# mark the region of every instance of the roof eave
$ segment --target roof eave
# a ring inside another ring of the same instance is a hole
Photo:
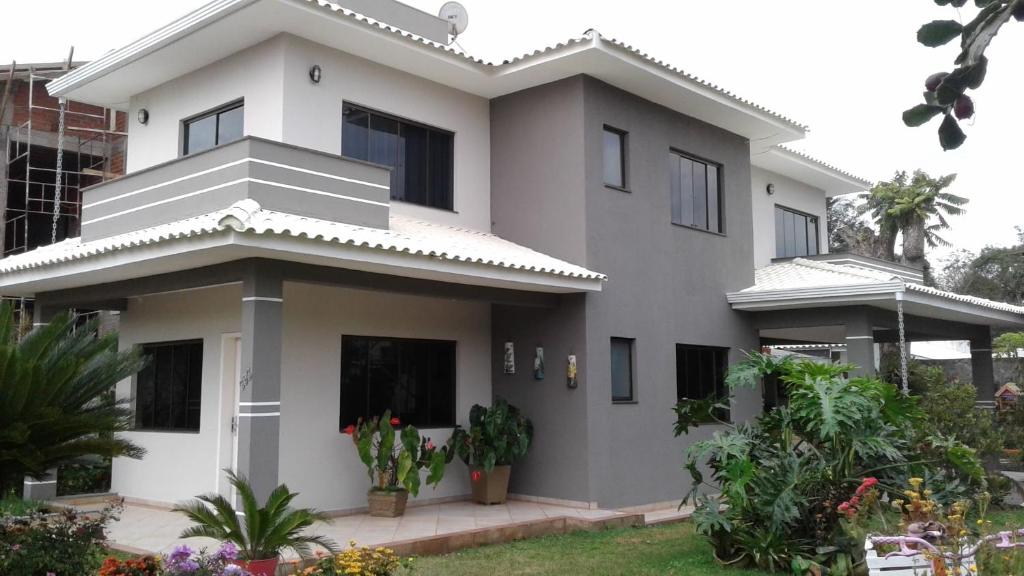
[[[874,185],[868,180],[854,175],[806,155],[781,146],[774,146],[759,153],[752,153],[751,162],[754,166],[777,173],[823,190],[828,197],[861,192],[869,189]]]

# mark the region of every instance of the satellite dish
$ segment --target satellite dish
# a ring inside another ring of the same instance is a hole
[[[440,9],[438,17],[449,23],[449,35],[456,37],[465,31],[468,25],[468,13],[465,7],[458,2],[450,1],[444,4]]]

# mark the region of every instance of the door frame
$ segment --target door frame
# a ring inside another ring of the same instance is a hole
[[[217,433],[217,451],[214,492],[227,496],[234,505],[234,488],[229,486],[222,469],[229,468],[237,472],[239,404],[240,388],[241,332],[221,334],[221,376],[219,390],[219,403]]]

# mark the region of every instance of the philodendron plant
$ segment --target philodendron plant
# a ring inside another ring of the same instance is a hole
[[[373,490],[388,491],[406,490],[413,496],[417,496],[421,485],[420,470],[428,470],[426,484],[436,486],[442,480],[446,466],[454,456],[447,446],[438,448],[429,438],[422,438],[414,426],[404,426],[396,434],[396,428],[401,426],[401,421],[387,410],[383,415],[366,420],[360,419],[358,423],[347,428],[345,432],[351,434],[361,460],[367,467],[373,486]]]
[[[533,426],[530,420],[524,417],[517,408],[509,404],[504,399],[498,398],[490,408],[474,405],[470,412],[470,427],[468,431],[460,427],[456,427],[451,437],[450,444],[463,462],[470,466],[478,466],[489,472],[497,465],[510,465],[527,454],[533,435]]]

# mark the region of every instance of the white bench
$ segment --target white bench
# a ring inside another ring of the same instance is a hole
[[[869,576],[933,576],[932,561],[924,556],[921,552],[909,550],[905,545],[901,545],[901,553],[880,556],[875,548],[872,537],[868,537],[865,541],[865,559],[869,572]],[[962,560],[962,567],[968,569],[973,563],[973,558],[966,558]],[[904,543],[916,543],[914,538],[907,537]],[[873,538],[884,540],[895,540],[895,538]]]

